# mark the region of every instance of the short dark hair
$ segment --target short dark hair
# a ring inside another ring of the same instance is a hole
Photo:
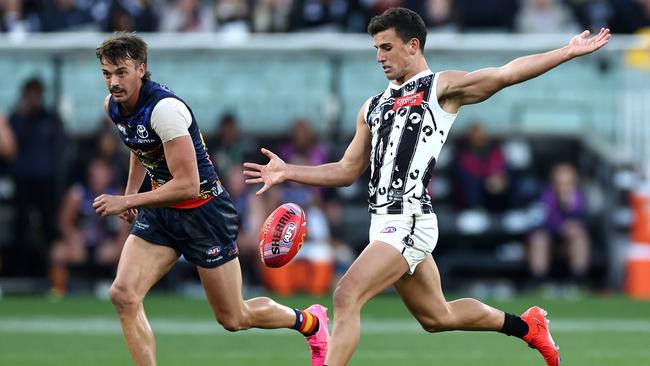
[[[137,67],[141,64],[147,65],[147,55],[148,47],[145,41],[133,32],[116,32],[109,38],[104,41],[96,50],[96,57],[101,60],[103,59],[116,66],[118,62],[130,59],[135,62]],[[142,79],[142,81],[150,80],[151,75],[148,69]]]
[[[22,90],[23,94],[24,94],[29,91],[36,91],[39,93],[43,93],[44,89],[44,85],[40,78],[35,76],[28,79],[23,83]]]
[[[376,16],[371,19],[367,29],[368,33],[372,36],[380,32],[393,28],[399,37],[406,43],[413,38],[418,38],[420,45],[420,49],[424,50],[427,32],[424,22],[420,16],[415,12],[409,9],[400,7],[395,7],[385,11],[380,15]]]

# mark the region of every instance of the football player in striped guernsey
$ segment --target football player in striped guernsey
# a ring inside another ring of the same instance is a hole
[[[439,272],[431,254],[438,240],[437,220],[426,189],[439,154],[461,106],[482,102],[504,88],[534,78],[573,58],[591,53],[606,45],[610,37],[609,29],[602,29],[593,37],[586,31],[572,38],[566,46],[552,51],[518,58],[501,67],[481,69],[473,72],[455,71],[432,72],[429,68],[423,53],[426,36],[425,24],[417,13],[403,8],[392,8],[371,20],[367,30],[373,36],[377,62],[390,82],[387,88],[365,102],[358,113],[355,136],[340,161],[312,167],[287,164],[270,151],[263,149],[262,153],[271,160],[265,165],[245,163],[248,184],[264,183],[258,194],[283,181],[292,181],[315,186],[336,187],[351,185],[370,165],[369,209],[371,213],[370,242],[340,281],[334,292],[334,323],[325,364],[332,366],[347,365],[357,346],[360,334],[360,312],[365,303],[392,284],[409,310],[427,332],[456,330],[495,331],[519,337],[541,353],[548,366],[557,366],[560,360],[558,350],[548,330],[546,312],[538,307],[532,307],[520,316],[509,314],[469,298],[447,301],[442,292]]]

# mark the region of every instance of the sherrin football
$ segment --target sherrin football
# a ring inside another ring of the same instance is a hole
[[[288,263],[297,253],[303,244],[306,236],[307,224],[304,211],[299,205],[292,203],[285,203],[274,210],[265,221],[260,231],[258,238],[260,258],[266,266],[275,268],[280,267]]]

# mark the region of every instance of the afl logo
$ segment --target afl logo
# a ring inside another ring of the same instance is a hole
[[[148,132],[145,127],[144,125],[138,125],[137,128],[137,134],[140,138],[144,139],[148,138]]]
[[[126,134],[126,130],[123,124],[119,123],[121,124],[117,124],[117,127],[119,131],[123,134]]]
[[[284,230],[282,237],[283,242],[288,243],[290,243],[293,237],[296,230],[296,224],[292,222],[290,222]]]
[[[221,251],[220,247],[216,246],[212,247],[207,250],[207,255],[213,257],[217,256],[220,252]]]
[[[380,233],[395,233],[397,231],[396,227],[392,226],[389,226],[382,229]]]

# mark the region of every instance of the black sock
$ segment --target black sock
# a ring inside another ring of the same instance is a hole
[[[505,316],[503,328],[498,332],[500,332],[509,336],[514,336],[522,338],[527,334],[529,329],[527,323],[518,316],[509,313],[505,313]]]

